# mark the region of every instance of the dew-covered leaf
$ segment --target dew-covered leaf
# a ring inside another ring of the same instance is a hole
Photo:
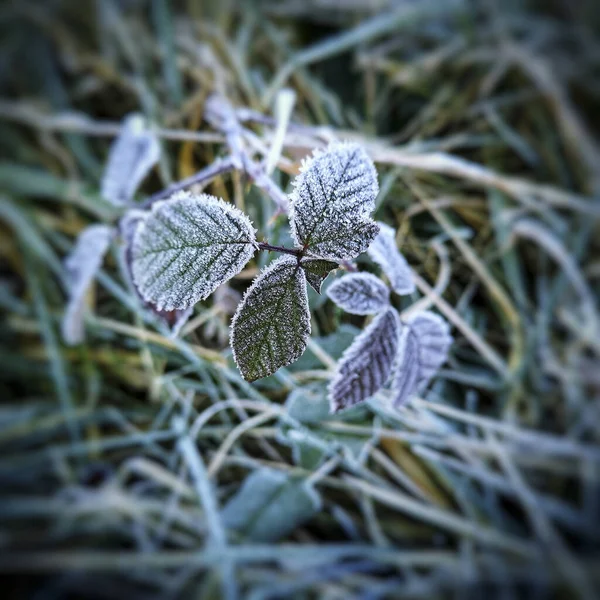
[[[445,320],[435,313],[427,312],[422,312],[417,314],[405,323],[401,335],[396,370],[393,381],[393,404],[398,407],[405,403],[410,397],[424,388],[447,358],[448,351],[453,339],[449,331],[449,327]]]
[[[415,285],[410,267],[402,254],[398,250],[395,239],[396,233],[393,228],[383,223],[378,223],[380,229],[379,233],[367,251],[369,255],[382,269],[388,278],[393,289],[397,293],[403,295],[410,294],[415,291]]]
[[[245,380],[251,381],[271,375],[281,367],[291,364],[303,354],[310,334],[310,318],[306,286],[306,278],[295,257],[287,255],[279,258],[269,265],[256,279],[247,291],[234,316],[231,326],[231,345],[236,363]]]
[[[65,282],[69,298],[63,317],[61,328],[63,340],[68,344],[74,345],[82,342],[84,337],[83,319],[84,315],[86,293],[101,265],[115,232],[113,228],[100,224],[87,227],[79,236],[71,252],[64,261],[65,273]]]
[[[129,203],[141,182],[157,162],[160,155],[160,144],[154,133],[148,129],[144,117],[138,114],[132,114],[125,118],[120,132],[110,149],[106,167],[101,184],[101,195],[113,204],[120,205]]]
[[[331,271],[339,266],[336,262],[323,259],[309,258],[303,258],[301,261],[301,266],[305,273],[308,282],[315,291],[320,294],[321,286],[323,282]]]
[[[389,305],[389,290],[385,284],[375,276],[369,273],[351,273],[335,281],[327,290],[327,294],[330,299],[344,310],[352,314],[362,315],[375,314]]]
[[[151,213],[137,225],[132,248],[132,270],[134,282],[143,298],[155,305],[158,310],[184,309],[206,298],[220,285],[239,273],[255,252],[255,232],[250,221],[241,211],[219,199],[208,195],[194,195],[184,192],[178,192],[170,199],[153,205]]]
[[[303,164],[301,172],[294,182],[295,187],[291,199],[290,221],[293,238],[298,247],[309,248],[312,254],[335,261],[350,260],[366,250],[378,233],[378,225],[369,217],[375,207],[375,198],[378,192],[377,173],[371,160],[363,148],[355,144],[333,144],[323,151],[317,152]]]
[[[400,330],[400,319],[395,309],[389,308],[377,316],[344,353],[339,362],[336,373],[329,386],[329,396],[331,411],[333,413],[364,401],[375,394],[386,382],[391,372],[398,346]]]
[[[286,537],[320,510],[322,501],[316,491],[304,481],[292,479],[286,473],[267,468],[263,468],[249,475],[238,492],[229,500],[223,509],[221,515],[224,525],[229,529],[235,531],[246,539],[258,542],[274,542]]]

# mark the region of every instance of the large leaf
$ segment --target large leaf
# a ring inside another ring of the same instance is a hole
[[[405,403],[411,396],[424,388],[447,358],[448,350],[453,340],[449,332],[449,326],[441,317],[434,313],[422,311],[406,322],[402,332],[396,370],[393,383],[393,403],[397,407]]]
[[[145,217],[147,213],[141,210],[129,209],[119,222],[119,229],[123,242],[121,249],[121,267],[125,278],[132,286],[143,305],[171,329],[171,337],[176,338],[183,327],[187,322],[193,313],[193,306],[183,309],[177,309],[170,311],[160,310],[152,303],[144,300],[136,286],[133,284],[132,265],[132,249],[134,236],[138,225]]]
[[[66,276],[65,281],[69,298],[63,317],[61,328],[63,340],[68,344],[74,345],[82,342],[84,337],[83,318],[85,306],[85,298],[87,291],[102,263],[103,258],[109,247],[115,231],[107,226],[98,224],[87,227],[79,236],[71,252],[64,262]]]
[[[280,368],[297,360],[305,350],[310,331],[310,318],[306,288],[306,278],[295,257],[289,255],[281,257],[272,263],[260,274],[246,293],[233,318],[231,328],[231,345],[237,366],[245,379],[251,381],[270,375]]]
[[[415,285],[410,267],[402,254],[398,250],[395,239],[396,233],[393,228],[383,223],[378,223],[380,230],[374,241],[368,249],[369,256],[381,267],[388,278],[393,289],[397,293],[403,295],[410,294],[415,291]]]
[[[239,273],[254,254],[256,244],[254,230],[250,221],[241,211],[217,198],[207,195],[194,195],[184,192],[178,192],[170,199],[153,205],[151,213],[137,225],[132,248],[132,271],[134,282],[143,298],[155,305],[158,310],[184,309],[207,297],[220,285]]]
[[[275,542],[285,537],[310,518],[320,510],[321,502],[317,492],[305,482],[291,479],[284,472],[264,468],[254,472],[246,478],[240,490],[228,501],[221,514],[225,526],[250,540],[258,542]]]
[[[322,152],[318,152],[305,162],[299,175],[295,181],[290,214],[290,219],[292,234],[298,247],[308,248],[313,255],[337,261],[350,260],[365,251],[378,233],[378,225],[369,217],[375,207],[374,201],[378,191],[377,174],[371,160],[363,149],[355,144],[334,144]]]
[[[315,291],[320,294],[322,284],[330,272],[334,269],[338,267],[338,264],[332,261],[315,258],[303,258],[301,261],[301,266],[305,273],[308,282]]]
[[[327,291],[327,296],[336,304],[348,313],[360,315],[375,314],[389,305],[389,290],[386,285],[373,275],[368,273],[353,273],[345,276],[333,283]]]
[[[365,330],[355,339],[353,343],[344,353],[339,362],[336,373],[329,387],[329,396],[331,412],[335,412],[350,407],[371,397],[386,383],[391,372],[398,346],[400,330],[400,319],[394,308],[389,308],[377,316]]]
[[[120,133],[111,147],[104,175],[102,179],[101,188],[102,196],[115,205],[129,204],[139,185],[159,159],[160,153],[160,147],[157,137],[147,128],[144,118],[137,114],[132,114],[125,119]]]

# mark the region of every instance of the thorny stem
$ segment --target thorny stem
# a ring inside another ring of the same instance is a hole
[[[148,208],[155,202],[165,198],[178,191],[182,190],[195,184],[206,183],[219,175],[231,170],[236,166],[236,162],[231,155],[222,159],[218,159],[210,165],[191,176],[169,186],[161,191],[154,194],[147,198],[141,205],[144,208]]]
[[[242,169],[253,182],[273,199],[277,206],[279,214],[286,214],[288,210],[288,200],[286,195],[268,175],[263,164],[251,159],[244,145],[244,129],[235,110],[224,96],[213,95],[206,100],[205,111],[205,118],[213,127],[224,134],[235,168]]]
[[[302,249],[296,249],[288,248],[280,246],[273,245],[263,242],[259,242],[258,246],[260,250],[269,251],[274,251],[286,254],[295,255],[293,256],[299,257],[303,256],[304,252]]]

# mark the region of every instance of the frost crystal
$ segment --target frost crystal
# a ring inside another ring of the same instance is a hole
[[[323,259],[309,258],[303,258],[301,261],[301,266],[305,272],[306,276],[308,282],[315,291],[320,294],[321,286],[323,282],[331,271],[339,266],[337,263]]]
[[[396,232],[393,228],[383,223],[378,223],[380,231],[376,238],[367,251],[370,257],[381,267],[388,278],[393,289],[397,293],[403,295],[410,294],[415,291],[415,286],[411,270],[405,258],[399,251],[396,244],[395,237]]]
[[[66,275],[65,281],[68,292],[69,299],[61,325],[62,337],[67,344],[74,345],[82,342],[84,337],[83,320],[86,293],[102,263],[103,258],[109,247],[115,231],[106,225],[92,225],[83,230],[79,236],[70,255],[65,259],[64,264]]]
[[[101,185],[101,195],[113,204],[120,205],[129,203],[136,191],[139,185],[159,159],[160,153],[160,146],[158,140],[154,134],[146,128],[145,120],[141,115],[133,114],[125,119],[120,133],[110,149],[106,168]]]
[[[323,152],[318,152],[306,161],[294,184],[295,188],[291,198],[290,222],[293,237],[298,247],[309,248],[312,254],[335,261],[350,260],[365,251],[378,233],[378,225],[369,217],[375,207],[375,198],[378,192],[377,174],[371,160],[363,149],[355,144],[333,144]]]
[[[294,256],[283,256],[276,260],[261,273],[247,291],[232,321],[231,328],[231,345],[236,363],[245,380],[252,381],[270,375],[280,368],[297,360],[304,352],[310,332],[310,317],[306,287],[306,276]]]
[[[178,192],[167,201],[154,203],[151,213],[137,225],[132,248],[132,272],[134,282],[143,298],[155,305],[158,310],[184,309],[209,296],[218,286],[239,273],[253,255],[256,247],[255,232],[250,221],[241,211],[219,199],[208,195],[194,195],[184,192]]]
[[[411,396],[424,388],[447,358],[448,350],[453,340],[449,332],[449,326],[439,315],[429,312],[422,312],[415,315],[411,320],[406,323],[402,333],[398,358],[398,365],[394,376],[393,389],[393,404],[397,407],[405,403]]]
[[[376,393],[386,382],[391,372],[399,341],[400,323],[399,317],[394,308],[388,308],[374,319],[371,323],[354,341],[341,357],[336,373],[329,387],[330,412],[334,413],[364,401]]]
[[[349,313],[360,315],[374,314],[385,308],[389,303],[389,291],[386,285],[373,275],[369,273],[353,273],[347,275],[333,283],[327,291],[327,296],[336,304]]]

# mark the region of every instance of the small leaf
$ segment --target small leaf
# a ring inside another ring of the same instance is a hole
[[[337,263],[323,259],[307,258],[303,258],[301,261],[301,266],[305,273],[308,282],[315,291],[320,294],[321,286],[323,282],[331,271],[339,266]]]
[[[103,197],[115,205],[128,204],[133,197],[139,185],[159,159],[160,153],[160,144],[154,133],[148,130],[144,118],[138,114],[131,114],[124,121],[121,131],[110,149],[106,168],[101,185],[101,193]]]
[[[69,299],[63,318],[61,327],[63,340],[70,345],[74,345],[82,342],[84,338],[83,320],[85,305],[85,297],[88,289],[100,267],[114,235],[114,229],[104,225],[92,225],[83,230],[79,236],[71,252],[64,262],[66,274],[65,283],[68,291]]]
[[[369,217],[375,207],[375,198],[378,192],[377,173],[371,160],[363,148],[355,144],[333,144],[322,152],[317,152],[305,162],[294,184],[295,188],[291,200],[290,222],[293,238],[298,247],[310,249],[312,254],[339,262],[352,259],[365,251],[378,233],[378,225]]]
[[[270,375],[282,367],[290,364],[299,358],[304,352],[310,332],[310,318],[306,288],[306,277],[294,256],[282,256],[269,265],[256,279],[246,293],[232,321],[231,328],[231,345],[236,363],[245,380],[252,381]]]
[[[311,423],[316,424],[321,422],[330,418],[326,392],[322,385],[305,385],[292,390],[288,396],[285,405],[288,415],[292,418],[302,423]]]
[[[134,237],[132,249],[132,266],[133,280],[144,300],[152,303],[159,310],[185,309],[206,298],[220,285],[239,273],[255,252],[255,235],[251,222],[241,211],[219,199],[208,195],[194,195],[180,191],[167,201],[154,203],[150,214],[138,224]]]
[[[235,530],[247,539],[258,542],[274,542],[286,537],[320,510],[322,502],[314,489],[305,482],[291,479],[285,473],[267,468],[263,468],[249,475],[238,492],[228,501],[221,514],[224,525],[229,529]]]
[[[378,223],[380,229],[379,233],[367,251],[370,257],[381,267],[388,278],[393,290],[400,295],[412,294],[415,290],[415,285],[410,267],[402,254],[398,250],[395,239],[396,233],[393,228],[383,223]]]
[[[389,288],[375,276],[369,273],[351,273],[334,282],[327,291],[328,297],[345,311],[354,314],[360,315],[375,314],[389,305]]]
[[[364,401],[375,394],[386,382],[391,372],[398,345],[400,329],[400,319],[395,309],[390,308],[379,314],[344,353],[338,365],[337,371],[329,387],[330,411],[334,413]]]
[[[448,350],[453,340],[449,332],[449,326],[439,315],[429,312],[422,312],[417,314],[405,324],[402,332],[397,366],[393,384],[393,400],[394,406],[398,407],[406,402],[411,396],[424,388],[447,358]]]

